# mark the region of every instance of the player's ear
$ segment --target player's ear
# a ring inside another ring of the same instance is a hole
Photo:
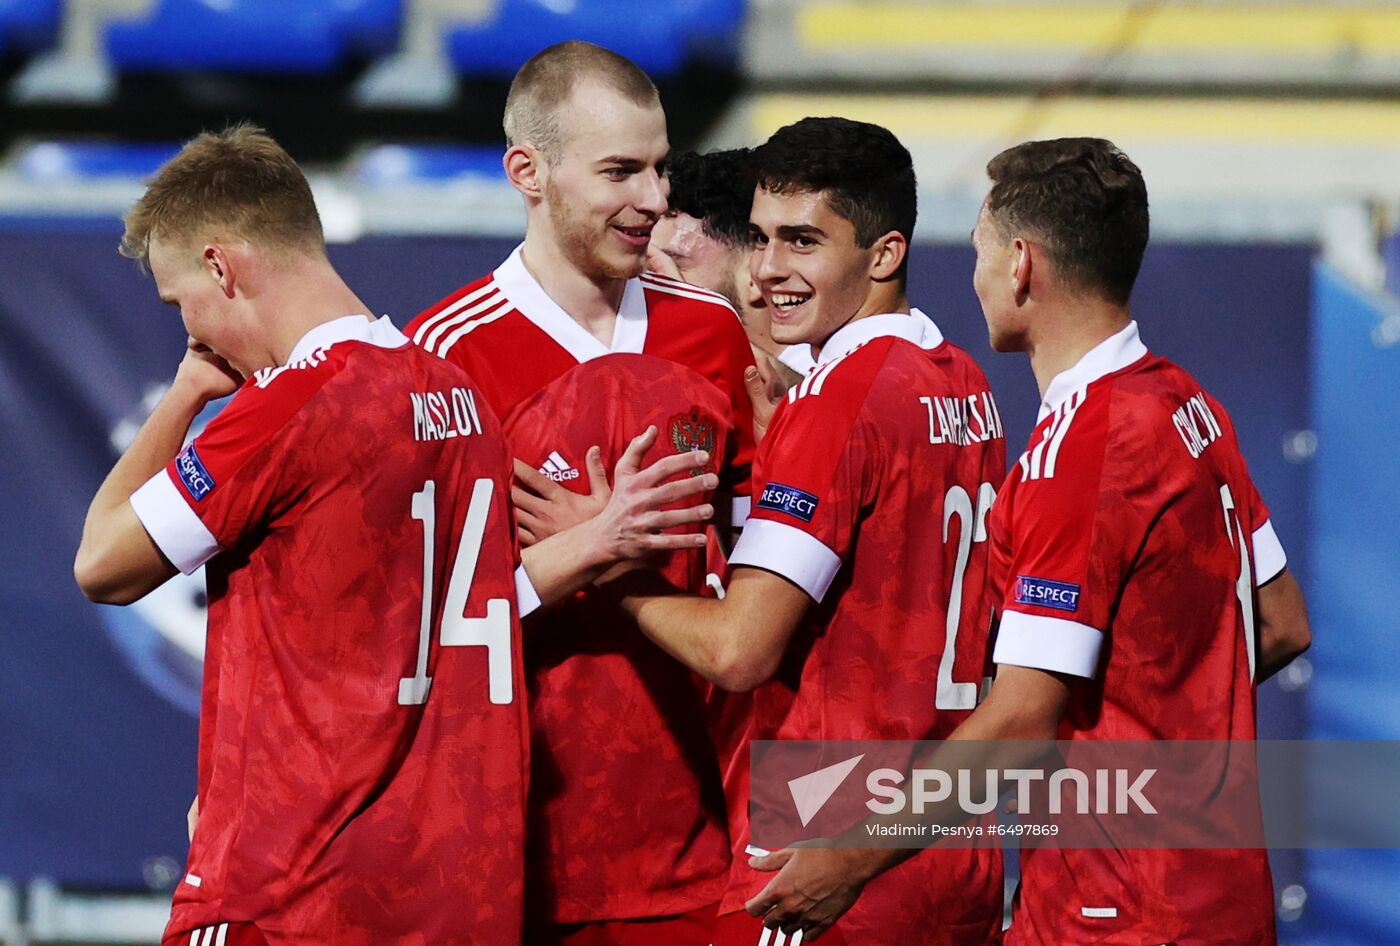
[[[516,145],[508,149],[503,158],[503,165],[507,178],[518,191],[528,198],[542,199],[547,170],[544,166],[543,157],[537,149],[527,145]]]
[[[201,265],[205,272],[220,288],[228,299],[234,298],[236,281],[235,268],[230,255],[221,244],[208,244],[203,247],[201,255]]]
[[[1032,274],[1035,264],[1034,244],[1022,237],[1018,237],[1013,240],[1011,257],[1012,267],[1011,277],[1014,298],[1018,304],[1024,303],[1030,294]]]
[[[897,231],[891,231],[878,239],[873,246],[873,256],[869,274],[874,280],[883,282],[895,277],[908,253],[908,243],[905,237]]]

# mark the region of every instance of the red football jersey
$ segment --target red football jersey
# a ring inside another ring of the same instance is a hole
[[[1072,691],[1060,739],[1125,740],[1150,739],[1249,740],[1255,737],[1255,589],[1284,568],[1285,560],[1224,409],[1182,368],[1146,352],[1133,322],[1052,381],[1029,446],[1002,488],[992,516],[993,576],[1003,601],[994,661],[1085,677]],[[1274,939],[1271,880],[1264,850],[1092,850],[1039,848],[1022,852],[1022,890],[1007,943],[1271,943]],[[1198,779],[1203,806],[1217,779],[1203,770]]]
[[[967,353],[943,339],[933,322],[915,313],[876,315],[848,324],[828,340],[817,368],[781,403],[757,454],[755,503],[730,565],[765,568],[799,585],[817,602],[791,644],[775,679],[755,691],[754,738],[804,740],[943,739],[974,710],[984,676],[991,599],[988,593],[985,519],[1005,470],[1005,439],[999,415],[984,374]],[[871,883],[840,925],[850,942],[984,944],[999,929],[1002,898],[1001,853],[996,849],[925,851]],[[737,849],[725,911],[738,909],[772,877],[751,870],[743,854],[747,825],[735,839]]]
[[[387,321],[352,316],[318,326],[297,345],[287,365],[257,373],[202,433],[131,498],[137,514],[164,554],[186,574],[207,562],[209,609],[199,757],[200,816],[166,935],[223,922],[254,922],[270,944],[497,943],[519,941],[523,915],[525,810],[528,751],[515,581],[516,554],[507,451],[495,417],[463,372],[419,351]]]
[[[680,914],[719,900],[728,870],[728,844],[718,766],[707,733],[703,689],[689,671],[646,640],[627,615],[586,592],[530,621],[526,651],[534,751],[530,822],[532,911],[554,923],[571,923]],[[753,359],[740,321],[721,296],[651,274],[627,282],[610,347],[600,343],[551,300],[525,266],[519,248],[494,273],[443,300],[412,323],[409,333],[418,344],[467,368],[499,414],[515,454],[568,487],[586,491],[585,450],[597,443],[611,465],[631,438],[653,423],[659,427],[659,440],[645,462],[682,449],[707,448],[738,522],[747,514],[753,421],[742,374]],[[699,551],[672,556],[664,569],[671,579],[694,593],[705,588],[704,554]]]

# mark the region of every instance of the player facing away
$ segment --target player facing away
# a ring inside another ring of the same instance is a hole
[[[643,271],[651,228],[667,209],[665,117],[654,85],[632,62],[598,46],[570,41],[544,50],[524,65],[512,83],[505,110],[506,174],[526,201],[526,240],[494,272],[461,289],[416,318],[408,332],[423,348],[467,368],[501,419],[521,474],[535,489],[585,492],[585,469],[611,465],[629,436],[649,425],[660,432],[648,458],[702,450],[712,456],[706,482],[720,490],[713,503],[740,522],[747,511],[752,418],[743,376],[753,363],[743,326],[722,296]],[[718,767],[707,732],[702,682],[644,639],[624,613],[591,592],[531,619],[526,650],[532,732],[530,942],[621,943],[641,941],[702,944],[728,875],[729,849]],[[704,537],[696,526],[687,537],[696,543],[665,558],[661,567],[670,578],[693,592],[705,587]],[[522,488],[522,534],[530,541],[548,531],[528,509],[539,509]]]
[[[782,346],[772,339],[767,308],[749,270],[750,247],[749,216],[754,190],[751,149],[733,149],[704,153],[686,152],[674,157],[669,164],[670,192],[669,208],[653,229],[647,263],[654,270],[724,295],[740,316],[754,351],[755,360],[775,401],[814,366],[808,345]]]
[[[810,343],[818,365],[779,405],[755,460],[755,507],[731,558],[732,578],[722,601],[665,593],[648,573],[634,570],[608,583],[647,634],[686,665],[728,689],[754,691],[754,738],[810,740],[942,738],[975,707],[985,664],[987,618],[985,517],[1005,468],[1004,433],[983,371],[905,298],[907,252],[916,217],[916,182],[909,152],[883,127],[837,118],[808,118],[780,130],[756,152],[752,271],[768,306],[778,343]],[[841,934],[852,944],[984,944],[999,930],[1002,882],[999,850],[933,850],[878,879],[842,923]],[[774,932],[743,911],[778,866],[801,861],[807,852],[787,850],[749,860],[745,805],[736,813],[735,862],[713,943],[756,946],[773,942]]]
[[[162,300],[179,308],[190,342],[171,387],[101,487],[88,513],[74,574],[93,600],[125,604],[206,563],[209,605],[198,764],[199,818],[164,940],[168,944],[499,944],[520,940],[524,890],[524,812],[528,756],[508,454],[494,414],[471,378],[414,345],[385,318],[374,320],[329,264],[310,187],[290,157],[260,130],[243,126],[195,139],[160,170],[127,218],[121,251],[148,264]],[[235,396],[198,437],[181,447],[190,425],[207,402]]]
[[[953,738],[975,740],[1252,740],[1255,736],[1256,685],[1309,646],[1305,606],[1224,409],[1186,371],[1145,348],[1128,303],[1149,234],[1147,190],[1139,169],[1111,143],[1097,138],[1023,143],[995,157],[987,167],[993,183],[972,236],[977,258],[974,283],[996,351],[1027,351],[1043,399],[1038,424],[998,496],[989,525],[1000,624],[993,655],[998,675],[989,696]],[[1275,939],[1269,866],[1265,850],[1100,850],[1037,848],[1022,853],[1020,889],[1006,943],[1016,946],[1082,943],[1271,944]],[[818,930],[837,917],[862,886],[902,852],[830,851],[813,871],[770,893],[782,921]],[[1203,802],[1219,781],[1209,772],[1199,773]]]

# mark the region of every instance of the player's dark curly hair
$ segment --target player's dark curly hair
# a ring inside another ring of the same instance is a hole
[[[741,148],[705,153],[687,152],[672,158],[669,167],[671,208],[699,219],[705,233],[711,237],[733,245],[743,245],[749,242],[749,216],[754,189],[754,179],[751,149]]]
[[[1147,189],[1140,169],[1110,141],[1096,138],[1065,138],[1023,143],[1000,153],[986,167],[993,184],[986,205],[991,219],[1006,236],[1022,232],[1041,245],[1062,281],[1070,286],[1097,293],[1115,304],[1127,305],[1150,234]]]
[[[857,245],[867,248],[885,234],[895,230],[911,242],[917,214],[917,184],[911,155],[893,134],[882,126],[836,117],[808,117],[780,129],[754,152],[755,177],[759,187],[773,193],[825,192],[832,211],[853,224]],[[898,276],[903,281],[908,262],[907,254]]]

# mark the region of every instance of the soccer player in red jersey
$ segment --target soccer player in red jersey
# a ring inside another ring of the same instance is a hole
[[[807,119],[781,129],[755,153],[758,184],[751,213],[755,246],[751,267],[771,313],[773,337],[780,343],[810,342],[818,365],[779,405],[755,461],[755,507],[731,558],[733,574],[723,600],[666,594],[646,572],[630,572],[608,583],[650,637],[696,671],[730,690],[754,690],[756,739],[816,740],[941,738],[974,709],[986,662],[986,515],[1005,469],[1004,435],[994,400],[979,366],[906,300],[907,253],[916,215],[916,184],[910,154],[885,128],[838,118]],[[849,943],[983,944],[999,930],[1002,894],[999,850],[932,851],[879,878],[839,928]],[[744,808],[739,809],[733,871],[714,939],[716,946],[769,944],[775,934],[742,910],[777,867],[805,854],[788,850],[750,860]]]
[[[127,218],[122,252],[148,263],[162,300],[179,308],[191,341],[168,393],[100,488],[87,517],[74,572],[88,596],[111,604],[134,601],[175,574],[207,565],[209,609],[198,772],[199,819],[165,936],[166,944],[491,944],[519,941],[523,919],[527,744],[508,451],[494,416],[470,377],[415,346],[386,319],[375,319],[329,265],[310,188],[290,156],[259,130],[244,126],[196,138],[159,172]],[[231,394],[233,399],[196,439],[181,447],[191,422],[208,402]]]
[[[993,183],[972,236],[977,258],[974,281],[995,350],[1027,352],[1043,398],[1039,422],[999,495],[989,524],[1000,624],[993,657],[999,672],[988,698],[954,736],[961,740],[1253,740],[1257,684],[1309,646],[1305,605],[1224,409],[1187,372],[1144,347],[1128,303],[1148,237],[1148,196],[1140,171],[1120,150],[1099,138],[1024,143],[997,156],[987,167]],[[1015,946],[1086,943],[1274,944],[1272,884],[1265,850],[1110,850],[1037,848],[1023,851],[1021,886],[1006,943]],[[900,856],[898,852],[828,851],[822,877],[811,872],[775,894],[781,921],[819,930],[842,910],[861,883]],[[1202,807],[1218,782],[1201,773]],[[792,898],[799,883],[813,897]]]
[[[602,463],[610,466],[628,437],[646,425],[660,431],[650,457],[703,450],[712,455],[709,474],[721,489],[713,503],[736,524],[746,515],[753,423],[743,374],[753,363],[743,326],[723,296],[643,270],[650,233],[667,206],[665,118],[654,85],[632,62],[595,45],[573,41],[546,49],[523,66],[512,83],[505,110],[506,174],[526,201],[526,240],[496,271],[466,286],[419,316],[407,331],[418,345],[466,368],[498,415],[527,481],[583,491],[593,444],[603,447]],[[707,733],[701,681],[639,636],[626,616],[594,594],[584,594],[532,619],[526,651],[533,739],[530,941],[588,943],[703,942],[728,873],[729,849],[718,767]],[[702,536],[696,527],[692,549],[670,555],[661,566],[679,585],[697,591],[706,586]],[[522,489],[522,535],[533,541],[542,522]]]

